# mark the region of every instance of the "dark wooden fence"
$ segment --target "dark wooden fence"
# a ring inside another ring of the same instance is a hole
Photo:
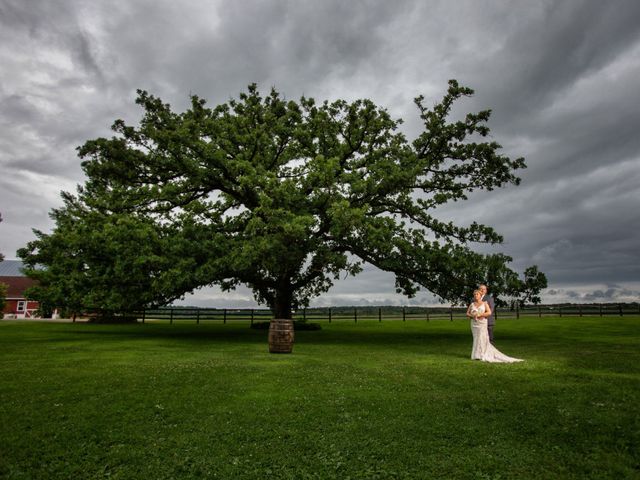
[[[384,306],[382,307],[341,307],[300,309],[293,314],[294,320],[317,322],[349,321],[357,323],[359,321],[397,321],[420,320],[425,321],[466,319],[466,307],[398,307]],[[172,323],[185,321],[198,323],[216,321],[225,323],[239,321],[260,322],[269,321],[272,317],[271,311],[264,309],[223,309],[180,307],[164,307],[133,312],[129,315],[137,317],[139,322],[160,321]],[[640,315],[640,304],[596,304],[570,305],[528,305],[511,309],[505,308],[498,308],[495,315],[498,319],[527,317],[562,316],[609,316]]]
[[[517,318],[522,315],[529,316],[536,316],[541,317],[546,315],[561,316],[609,316],[640,315],[640,303],[615,304],[608,303],[604,304],[581,304],[576,305],[572,304],[564,305],[527,305],[514,311]],[[514,312],[510,312],[513,317]]]

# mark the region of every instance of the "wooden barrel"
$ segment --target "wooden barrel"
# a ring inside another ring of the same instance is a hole
[[[271,319],[268,340],[270,353],[291,353],[292,351],[294,340],[294,327],[292,319]]]

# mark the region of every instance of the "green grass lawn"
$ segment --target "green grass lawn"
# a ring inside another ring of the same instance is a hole
[[[640,317],[536,318],[498,321],[495,343],[504,353],[526,359],[522,364],[486,364],[470,360],[471,336],[467,321],[323,323],[323,331],[297,332],[293,355],[268,354],[266,331],[250,330],[247,323],[110,325],[0,322],[0,478],[13,479],[126,479],[215,478],[369,479],[472,478],[476,479],[640,478]]]

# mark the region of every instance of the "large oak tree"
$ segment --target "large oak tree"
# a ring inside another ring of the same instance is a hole
[[[118,119],[113,126],[116,136],[88,141],[78,150],[87,179],[75,195],[64,193],[65,206],[51,213],[57,225],[52,233],[36,232],[37,238],[19,253],[30,267],[40,264],[46,268],[30,272],[41,280],[38,294],[52,303],[69,302],[76,308],[95,308],[113,312],[146,305],[167,303],[199,287],[215,284],[229,290],[243,283],[252,289],[257,300],[270,306],[276,318],[291,318],[292,310],[329,289],[340,274],[359,274],[364,261],[395,274],[397,291],[412,297],[421,286],[450,302],[467,301],[472,287],[487,280],[497,293],[533,300],[547,281],[535,266],[527,270],[523,281],[508,266],[509,256],[477,254],[472,245],[501,243],[502,239],[491,227],[482,224],[460,225],[437,219],[434,213],[443,204],[466,199],[471,190],[491,190],[519,180],[515,172],[525,166],[523,158],[511,159],[499,153],[500,144],[487,140],[490,111],[482,111],[455,122],[448,119],[454,101],[474,92],[450,80],[447,94],[430,109],[422,96],[415,99],[424,130],[410,143],[386,110],[367,100],[316,103],[311,97],[289,102],[274,90],[263,98],[254,84],[237,98],[212,108],[195,95],[187,112],[174,113],[168,104],[142,90],[136,99],[145,111],[139,126],[133,127]]]

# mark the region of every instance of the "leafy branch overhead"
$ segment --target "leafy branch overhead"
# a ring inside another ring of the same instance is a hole
[[[228,290],[243,283],[251,287],[257,299],[268,304],[277,316],[288,318],[293,308],[326,291],[342,273],[357,275],[365,261],[396,275],[397,290],[411,297],[421,285],[446,300],[457,301],[467,297],[470,287],[488,278],[488,264],[510,274],[495,277],[496,290],[518,295],[528,289],[530,297],[540,291],[541,283],[520,281],[505,265],[512,259],[502,255],[485,256],[472,251],[471,243],[500,243],[502,239],[491,227],[475,223],[463,226],[439,220],[432,214],[437,207],[452,201],[465,200],[471,190],[491,190],[520,180],[514,172],[525,167],[523,158],[513,160],[498,153],[500,145],[487,139],[490,110],[468,115],[462,121],[447,121],[453,102],[474,92],[452,80],[443,101],[428,109],[422,96],[414,100],[425,128],[412,143],[398,129],[400,122],[369,100],[322,102],[302,97],[299,102],[285,100],[274,90],[262,98],[255,84],[231,101],[209,109],[205,101],[193,95],[189,110],[175,114],[168,104],[142,90],[136,99],[145,112],[138,128],[119,120],[114,123],[115,137],[88,141],[78,150],[88,179],[75,195],[65,194],[65,207],[52,213],[58,227],[50,236],[38,231],[38,238],[20,253],[27,262],[54,266],[54,248],[68,248],[83,266],[85,277],[109,263],[116,270],[137,272],[138,283],[147,293],[143,303],[163,303],[203,285],[217,284]],[[117,246],[108,258],[90,259],[87,235],[78,236],[78,244],[53,248],[53,237],[88,227],[97,232],[112,232],[101,240]],[[117,230],[129,228],[141,237],[131,245],[117,240]]]

